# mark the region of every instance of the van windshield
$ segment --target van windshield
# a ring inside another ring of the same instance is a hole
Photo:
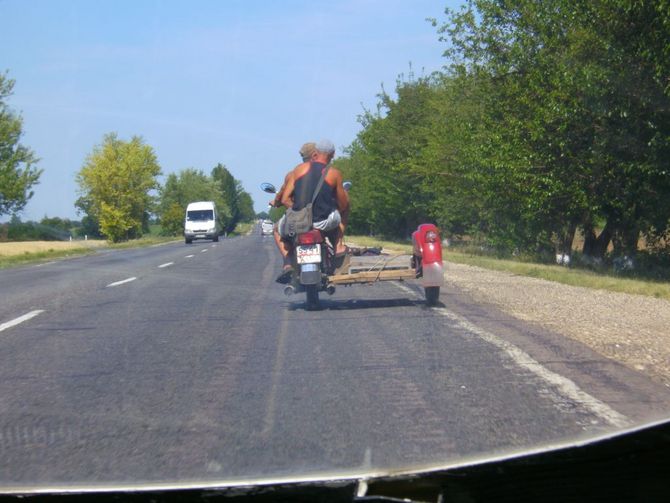
[[[193,211],[187,211],[187,221],[206,221],[213,220],[213,210],[197,210]]]

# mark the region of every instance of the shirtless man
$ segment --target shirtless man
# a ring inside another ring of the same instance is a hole
[[[344,189],[341,172],[335,168],[330,167],[312,207],[312,227],[330,235],[336,250],[336,257],[343,258],[346,252],[343,239],[349,207],[348,195]],[[288,174],[281,192],[281,204],[288,208],[299,210],[303,208],[311,201],[323,171],[333,158],[335,153],[334,144],[328,140],[322,140],[316,144],[311,160],[305,161]],[[292,267],[289,256],[290,250],[289,243],[285,241],[286,233],[284,226],[285,219],[283,217],[278,223],[278,230],[281,236],[279,247],[284,257],[284,267],[281,275],[277,278],[277,282],[282,283],[290,282],[292,271]]]
[[[290,264],[289,255],[290,249],[287,242],[282,240],[278,230],[278,225],[275,225],[273,232],[274,239],[282,257],[285,271],[290,269]],[[315,149],[315,143],[311,142],[307,142],[300,148],[299,155],[301,156],[303,163],[310,161]],[[288,181],[292,175],[293,170],[286,175],[283,185],[276,194],[275,198],[270,202],[270,206],[279,207]]]
[[[344,189],[342,175],[338,169],[330,167],[313,205],[313,227],[327,233],[334,230],[335,248],[337,254],[344,253],[346,249],[342,240],[349,208],[349,201],[347,193]],[[299,210],[305,207],[311,200],[323,171],[332,160],[335,153],[334,144],[329,140],[321,140],[316,144],[314,153],[310,161],[298,165],[289,175],[282,196],[281,201],[284,206]]]

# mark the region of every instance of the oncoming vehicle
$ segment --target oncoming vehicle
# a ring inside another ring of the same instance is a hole
[[[261,223],[261,235],[265,236],[266,235],[272,235],[273,233],[273,222],[269,220],[263,220]]]
[[[220,228],[217,218],[216,205],[211,201],[191,202],[187,207],[184,226],[184,236],[186,244],[190,244],[193,240],[202,239],[210,239],[217,243],[219,239]]]

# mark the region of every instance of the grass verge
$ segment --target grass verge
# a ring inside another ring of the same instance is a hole
[[[0,243],[0,269],[39,263],[64,258],[93,254],[98,249],[108,248],[115,249],[124,249],[146,247],[175,241],[175,237],[153,236],[147,236],[142,238],[125,242],[112,244],[103,241],[91,240],[84,242],[53,242],[33,241]]]
[[[648,296],[670,300],[670,282],[627,278],[622,278],[612,274],[598,273],[581,269],[573,269],[560,266],[516,261],[483,256],[473,255],[444,249],[444,258],[450,262],[468,265],[561,283],[566,285]],[[392,252],[411,253],[412,246],[405,242],[386,241],[365,236],[347,236],[346,240],[361,246],[380,246]]]
[[[235,230],[228,234],[230,237],[239,236],[243,236],[249,234],[254,227],[255,223],[251,222],[244,222],[236,224]]]
[[[75,248],[56,250],[57,249],[33,252],[25,252],[21,254],[9,255],[0,256],[0,269],[1,269],[42,262],[69,257],[86,255],[95,253],[95,248],[89,247],[82,247],[80,248]]]
[[[172,236],[168,236],[148,235],[141,238],[122,242],[109,244],[108,247],[112,249],[121,249],[138,248],[151,246],[184,240],[183,238]]]

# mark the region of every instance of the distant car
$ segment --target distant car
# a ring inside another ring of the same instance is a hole
[[[261,235],[269,235],[273,234],[273,222],[269,220],[263,220],[261,224]]]

